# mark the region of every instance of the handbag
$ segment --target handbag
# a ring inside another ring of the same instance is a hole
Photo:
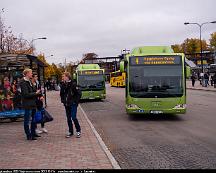
[[[43,116],[42,111],[38,111],[40,110],[36,111],[35,115],[34,116],[33,122],[36,123],[41,123],[43,120]]]
[[[53,121],[53,117],[44,109],[43,122],[44,123],[48,122]]]

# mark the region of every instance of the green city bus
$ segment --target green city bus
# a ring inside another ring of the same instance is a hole
[[[120,66],[121,72],[126,71],[126,112],[129,114],[162,114],[160,113],[169,114],[182,114],[186,113],[186,73],[185,58],[184,54],[180,53],[173,53],[173,51],[170,47],[164,46],[146,46],[142,47],[138,47],[133,49],[131,53],[126,55]]]
[[[97,64],[79,64],[77,68],[76,69],[75,78],[77,81],[77,83],[81,90],[82,94],[81,100],[82,99],[105,99],[106,95],[105,80],[104,69],[101,69],[99,65]]]

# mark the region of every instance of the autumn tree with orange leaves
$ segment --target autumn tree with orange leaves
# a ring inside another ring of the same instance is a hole
[[[188,39],[188,38],[181,44],[177,44],[170,46],[173,48],[174,52],[178,53],[182,53],[191,54],[199,53],[201,50],[200,40],[196,38],[194,38]],[[209,46],[206,41],[207,40],[202,40],[202,50],[205,51],[211,50],[209,48]]]
[[[53,63],[50,65],[46,60],[44,54],[40,54],[37,56],[40,61],[41,61],[46,65],[45,70],[45,79],[51,78],[53,76],[57,76],[59,81],[60,79],[61,81],[61,77],[64,71],[64,70],[63,68],[59,68]]]
[[[212,50],[216,51],[216,32],[215,32],[211,34],[210,42],[210,46],[211,50]]]

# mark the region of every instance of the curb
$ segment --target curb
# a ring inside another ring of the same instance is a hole
[[[185,88],[187,89],[194,90],[205,91],[212,92],[216,92],[216,90],[212,90],[204,89],[190,88]]]
[[[82,107],[79,104],[79,107],[81,110],[84,116],[91,128],[99,143],[101,147],[107,156],[111,163],[114,169],[121,169],[121,168],[118,163],[113,156],[107,147],[98,133],[89,119],[86,114]]]

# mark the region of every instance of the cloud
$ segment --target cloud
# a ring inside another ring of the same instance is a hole
[[[61,63],[66,58],[72,61],[82,57],[82,54],[89,52],[94,52],[101,56],[118,56],[123,48],[131,49],[136,46],[145,45],[168,45],[182,42],[188,37],[198,37],[199,29],[195,26],[184,26],[183,23],[187,21],[200,23],[208,21],[216,20],[215,15],[216,0],[185,0],[181,1],[165,0],[115,0],[41,0],[34,1],[22,0],[17,1],[9,0],[1,0],[1,4],[5,9],[4,17],[8,25],[11,25],[16,33],[23,33],[25,38],[29,39],[45,36],[49,39],[45,40],[38,40],[34,42],[38,52],[42,52],[48,56],[52,54],[55,56],[48,58],[49,62]],[[216,31],[216,25],[207,25],[203,30],[203,38],[208,39],[211,33]]]

